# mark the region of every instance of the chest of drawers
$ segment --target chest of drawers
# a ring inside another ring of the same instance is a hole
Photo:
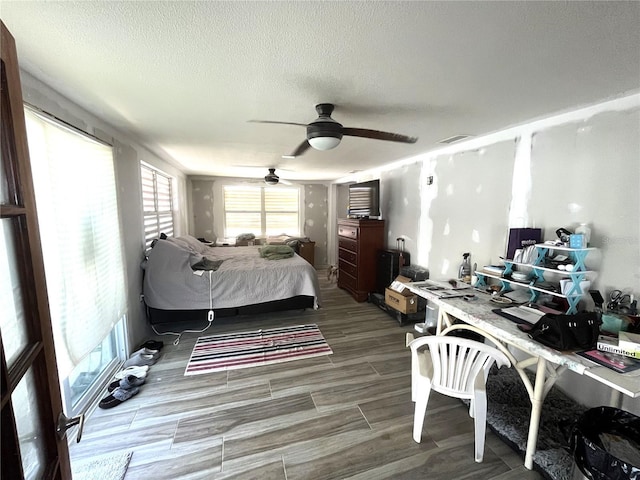
[[[345,289],[359,302],[367,300],[369,293],[375,291],[376,285],[377,255],[384,245],[384,220],[358,219],[340,219],[338,222],[339,272],[338,287]]]

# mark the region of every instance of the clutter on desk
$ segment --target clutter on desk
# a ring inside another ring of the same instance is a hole
[[[403,266],[400,270],[400,275],[404,277],[410,278],[413,282],[422,281],[429,279],[429,271],[427,268],[417,265],[413,264]]]
[[[626,293],[618,289],[614,289],[609,296],[609,301],[607,304],[607,311],[625,314],[637,315],[637,301],[632,294]]]
[[[504,305],[513,303],[513,300],[505,296],[501,296],[497,295],[496,296],[492,296],[490,299],[491,302],[498,304]]]
[[[556,230],[556,234],[558,238],[558,239],[564,246],[568,246],[570,240],[570,236],[574,233],[565,228],[559,228]]]
[[[633,358],[595,349],[585,351],[577,352],[577,354],[595,363],[611,369],[619,373],[625,373],[640,369],[640,360]]]
[[[443,299],[461,297],[469,293],[467,289],[471,289],[470,285],[464,282],[454,279],[450,279],[446,281],[427,280],[420,285],[419,288],[429,292],[438,297]]]
[[[618,337],[606,335],[599,335],[596,348],[601,351],[626,356],[640,360],[640,335],[626,332],[620,332]]]

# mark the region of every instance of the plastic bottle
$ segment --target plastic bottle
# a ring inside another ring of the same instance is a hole
[[[587,223],[580,223],[580,225],[575,229],[575,233],[578,234],[584,234],[585,244],[588,248],[590,242],[591,230],[591,229]]]
[[[463,253],[463,261],[460,266],[459,271],[459,279],[465,282],[471,282],[471,272],[470,257],[470,253]]]

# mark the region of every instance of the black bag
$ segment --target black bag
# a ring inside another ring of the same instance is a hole
[[[533,339],[547,346],[561,351],[570,350],[587,350],[593,348],[597,342],[601,320],[600,315],[596,312],[583,312],[572,315],[554,314],[546,314],[540,318],[540,320],[534,324],[529,332],[529,336]]]

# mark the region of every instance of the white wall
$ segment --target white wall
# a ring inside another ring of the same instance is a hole
[[[525,124],[390,165],[377,173],[382,181],[382,201],[385,219],[389,227],[388,242],[406,233],[412,262],[430,269],[431,278],[455,278],[464,252],[471,252],[473,262],[480,266],[497,262],[505,252],[508,227],[542,227],[546,239],[554,239],[557,227],[575,228],[581,221],[590,223],[593,231],[591,243],[600,249],[599,273],[594,286],[605,295],[613,288],[623,289],[640,297],[640,94],[626,97]],[[558,385],[583,404],[591,406],[609,403],[609,390],[596,382],[569,372],[562,377]],[[623,407],[640,413],[640,399],[634,400],[624,397]],[[427,180],[431,175],[434,183],[429,186]],[[368,178],[372,172],[363,172]]]
[[[134,347],[152,334],[144,313],[143,305],[139,298],[142,292],[142,272],[140,265],[144,255],[144,242],[142,212],[142,199],[140,179],[140,161],[144,161],[174,177],[174,216],[176,235],[187,232],[186,197],[186,178],[180,171],[167,161],[150,152],[123,133],[116,130],[93,115],[79,107],[27,73],[23,71],[21,77],[24,101],[39,108],[84,131],[97,137],[113,146],[121,229],[122,233],[127,286],[129,346]]]

